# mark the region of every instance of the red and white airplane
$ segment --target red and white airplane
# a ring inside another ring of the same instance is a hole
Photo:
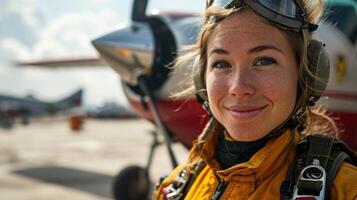
[[[109,64],[121,77],[123,88],[131,106],[138,115],[156,124],[158,132],[163,134],[173,167],[177,164],[171,145],[173,141],[179,141],[188,148],[207,122],[208,118],[202,106],[196,102],[195,95],[189,98],[173,99],[169,96],[180,89],[180,84],[191,72],[192,66],[188,64],[179,67],[176,73],[172,73],[171,69],[167,67],[177,56],[184,52],[179,47],[194,43],[201,24],[201,19],[199,15],[190,13],[166,12],[146,15],[147,0],[134,0],[131,24],[122,25],[109,33],[92,41],[101,58],[91,58],[50,61],[28,62],[18,63],[22,65],[31,65],[55,67],[62,67],[66,65],[78,66],[82,64],[87,65],[98,65]],[[316,34],[316,38],[326,43],[331,65],[329,85],[321,104],[326,105],[332,115],[343,130],[340,137],[353,149],[357,151],[357,37],[357,0],[331,0],[327,2],[328,14],[322,22]],[[144,178],[149,186],[148,172],[157,140],[154,141],[148,160],[148,164],[145,169],[135,166],[131,166],[125,169],[118,175],[114,187],[114,195],[116,199],[136,199],[131,192],[129,181],[136,183]],[[144,199],[150,186],[136,189],[135,195],[139,195],[138,199]]]

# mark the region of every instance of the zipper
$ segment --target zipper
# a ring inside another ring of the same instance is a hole
[[[220,180],[217,187],[216,186],[216,190],[212,198],[212,200],[219,200],[223,194],[228,184],[227,182]]]

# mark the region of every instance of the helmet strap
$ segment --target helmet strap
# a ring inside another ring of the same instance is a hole
[[[211,118],[213,115],[209,106],[209,102],[208,101],[204,101],[202,105],[203,107],[207,112],[209,117]]]

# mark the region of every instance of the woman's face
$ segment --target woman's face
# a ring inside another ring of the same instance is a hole
[[[246,9],[227,18],[220,23],[213,32],[208,42],[207,57],[207,65],[205,77],[210,108],[214,116],[225,128],[233,139],[244,141],[253,141],[262,138],[288,118],[294,107],[295,103],[298,78],[298,68],[294,50],[287,38],[279,29],[267,23],[261,18],[248,9]]]

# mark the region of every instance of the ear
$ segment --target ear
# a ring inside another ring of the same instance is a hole
[[[325,46],[326,45],[321,42],[316,40],[311,40],[307,50],[308,61],[308,65],[309,69],[313,76],[314,77],[307,78],[308,83],[309,104],[313,104],[320,98],[322,94],[325,90],[329,79],[330,69],[329,57],[326,51]]]

